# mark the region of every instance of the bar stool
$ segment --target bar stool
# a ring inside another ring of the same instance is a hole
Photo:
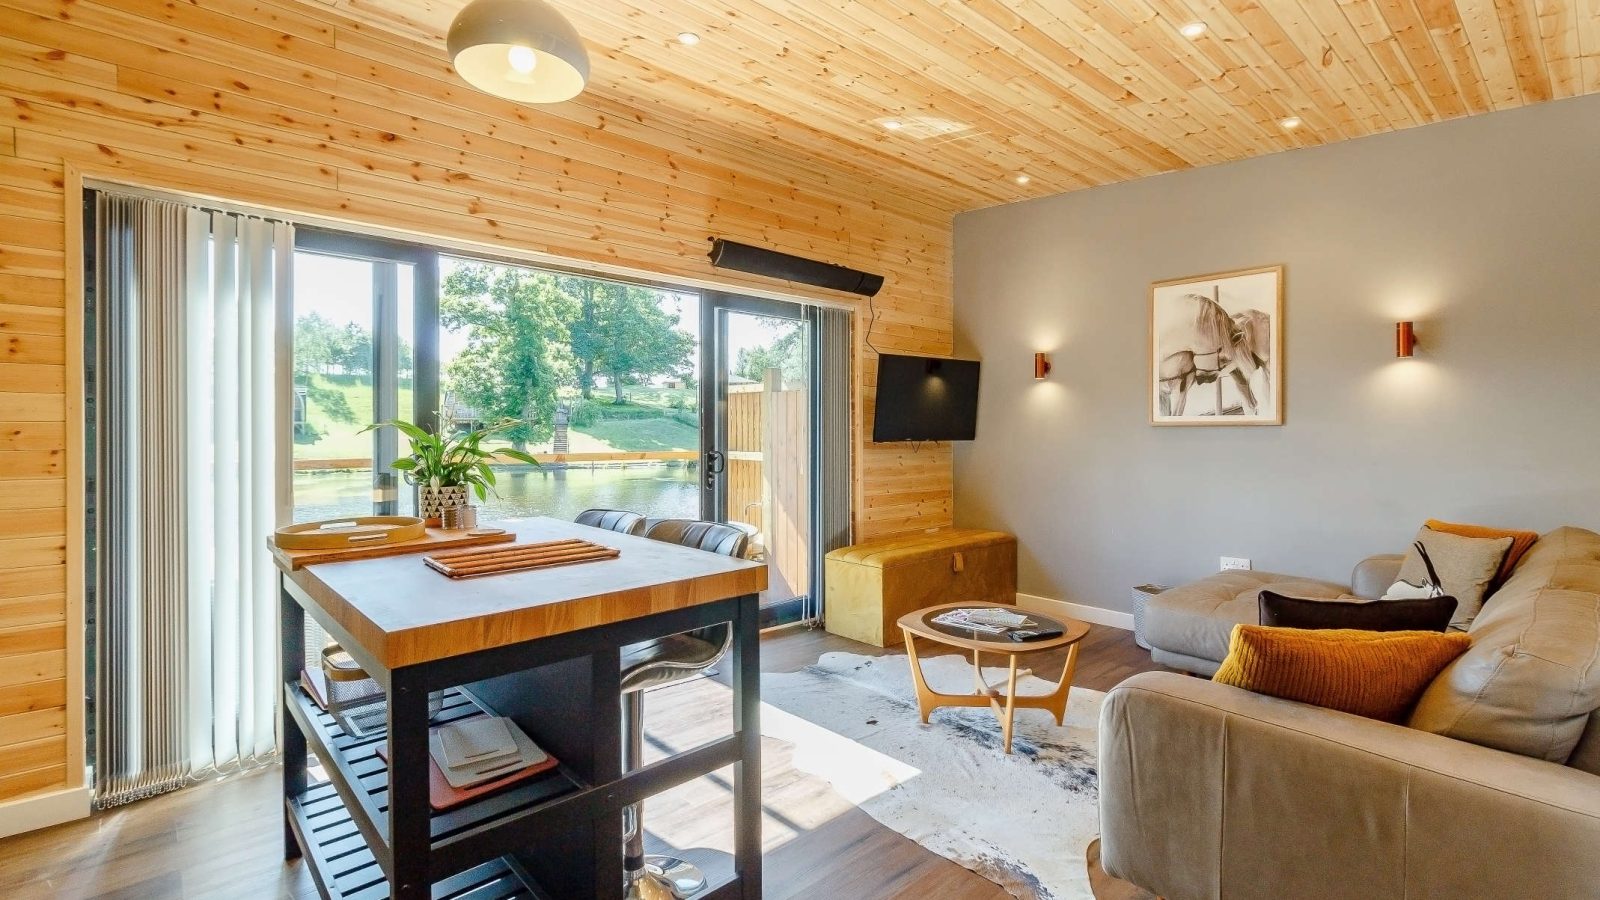
[[[732,624],[725,622],[679,634],[623,647],[621,659],[621,689],[623,693],[624,772],[632,771],[642,766],[643,734],[643,690],[682,681],[714,665],[728,651],[732,637]],[[691,896],[706,888],[706,879],[696,866],[675,857],[644,857],[643,842],[642,802],[625,808],[625,886],[629,900],[672,900]],[[646,537],[738,558],[743,558],[748,538],[745,532],[727,524],[681,519],[656,520],[645,533]]]
[[[641,514],[625,510],[591,508],[580,512],[575,518],[575,523],[626,534],[642,534],[646,519]]]

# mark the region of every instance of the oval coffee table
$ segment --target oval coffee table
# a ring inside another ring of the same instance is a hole
[[[1028,642],[1011,641],[1006,634],[991,634],[934,623],[933,618],[952,609],[994,608],[1021,612],[1011,605],[974,601],[945,604],[911,612],[897,621],[904,634],[922,722],[928,723],[931,712],[940,706],[991,707],[1002,725],[1004,753],[1011,753],[1014,711],[1018,707],[1044,709],[1053,714],[1058,725],[1062,725],[1078,653],[1078,642],[1089,633],[1089,625],[1075,620],[1046,616],[1030,611],[1024,613],[1035,625],[1028,629],[1060,629],[1063,633],[1058,637]],[[976,691],[972,694],[946,694],[933,691],[924,680],[916,644],[917,638],[971,651]],[[1017,695],[1018,659],[1022,655],[1066,647],[1068,654],[1061,678],[1050,693],[1039,695]],[[981,669],[982,653],[1000,654],[1007,658],[1007,683],[1003,692],[984,681]]]

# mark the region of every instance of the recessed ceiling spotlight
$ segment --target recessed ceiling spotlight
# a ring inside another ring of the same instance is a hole
[[[1019,174],[1015,176],[1015,182],[1020,185],[1026,185],[1031,181],[1031,177],[1026,174]]]
[[[693,32],[686,31],[678,34],[677,39],[682,45],[692,46],[698,44],[701,40],[699,35]]]
[[[1292,130],[1297,128],[1302,124],[1302,120],[1296,116],[1290,116],[1279,120],[1280,126],[1287,130]]]
[[[903,127],[900,121],[892,119],[882,121],[881,123],[884,128],[891,131],[897,130]]]
[[[1179,30],[1181,34],[1187,38],[1193,39],[1199,37],[1207,31],[1208,27],[1206,23],[1199,21],[1195,21],[1182,25]]]

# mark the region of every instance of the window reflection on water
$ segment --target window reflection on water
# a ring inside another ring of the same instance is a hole
[[[575,465],[569,468],[550,466],[537,471],[498,470],[497,494],[480,503],[479,522],[541,515],[570,520],[586,508],[628,509],[652,517],[699,518],[700,490],[696,467],[682,464],[598,468]],[[298,472],[294,474],[295,521],[300,522],[373,514],[370,497],[371,469],[321,472]]]

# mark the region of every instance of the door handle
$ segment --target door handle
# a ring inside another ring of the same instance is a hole
[[[725,471],[726,459],[724,452],[714,450],[706,452],[705,459],[706,468],[705,475],[705,485],[713,488],[716,476],[721,474]]]

